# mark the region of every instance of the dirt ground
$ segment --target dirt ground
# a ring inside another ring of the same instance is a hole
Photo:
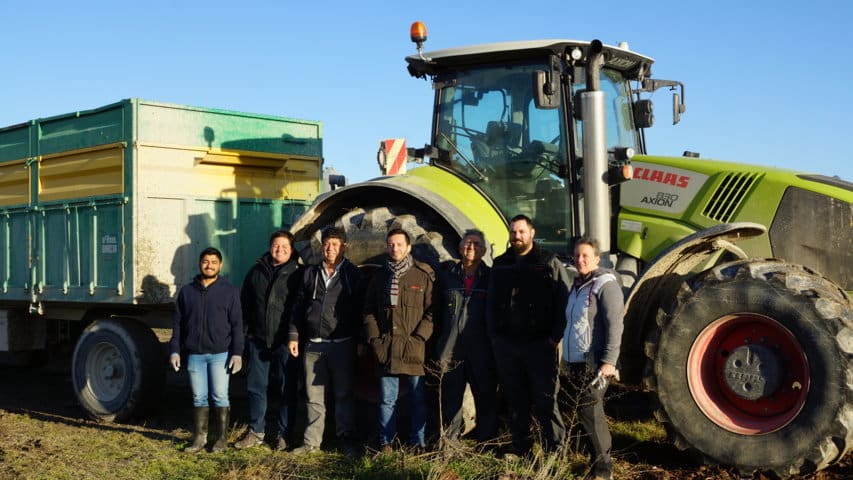
[[[58,362],[39,368],[22,368],[0,367],[0,416],[4,411],[24,414],[39,422],[59,422],[70,425],[93,425],[76,401],[67,367]],[[719,467],[698,465],[687,455],[666,442],[645,442],[629,445],[615,438],[616,460],[634,465],[632,479],[650,480],[691,479],[739,479],[734,472]],[[133,425],[133,429],[142,429],[150,436],[168,436],[180,429],[190,429],[188,420],[190,407],[189,388],[185,379],[178,375],[170,375],[160,405],[148,418]],[[608,405],[608,413],[616,420],[637,420],[649,415],[641,392],[628,392],[621,399]],[[853,455],[848,455],[843,461],[822,472],[799,478],[813,480],[853,480]],[[237,376],[231,388],[233,420],[236,424],[245,425],[247,411],[244,380]],[[0,431],[0,452],[3,448],[2,435]],[[765,478],[759,474],[753,478]]]

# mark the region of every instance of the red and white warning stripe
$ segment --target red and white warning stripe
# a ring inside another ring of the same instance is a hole
[[[377,159],[383,175],[396,175],[406,173],[407,153],[405,139],[387,139],[380,142],[380,146]]]

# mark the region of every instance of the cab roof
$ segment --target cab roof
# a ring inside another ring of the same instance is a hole
[[[543,55],[561,55],[578,48],[584,53],[580,63],[584,63],[591,42],[573,40],[551,39],[494,43],[446,49],[422,53],[422,56],[415,54],[406,57],[410,73],[417,77],[439,74],[443,71],[456,69],[461,66],[492,63],[534,58]],[[605,68],[617,69],[629,78],[635,78],[647,75],[654,59],[616,46],[604,45]]]

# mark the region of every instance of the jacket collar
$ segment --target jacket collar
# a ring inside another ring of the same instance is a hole
[[[256,262],[263,267],[269,274],[276,269],[272,262],[271,255],[267,252],[260,257]],[[292,272],[298,265],[297,256],[292,254],[288,261],[283,264],[279,266],[284,272]]]
[[[206,290],[211,289],[218,285],[222,283],[223,278],[221,274],[219,274],[216,280],[207,286],[204,286],[202,282],[202,278],[201,274],[197,274],[193,279],[192,283],[197,289],[202,290]]]

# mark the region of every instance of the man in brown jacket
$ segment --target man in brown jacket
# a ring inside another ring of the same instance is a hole
[[[411,424],[409,444],[421,448],[425,446],[426,407],[424,385],[425,344],[433,332],[432,311],[432,299],[435,274],[429,265],[414,260],[411,255],[411,241],[408,233],[396,227],[388,232],[386,248],[388,258],[383,268],[375,272],[368,285],[364,310],[364,322],[367,338],[376,356],[380,373],[380,428],[379,441],[383,454],[392,451],[391,443],[396,435],[396,406],[400,380],[408,383],[411,406]]]

